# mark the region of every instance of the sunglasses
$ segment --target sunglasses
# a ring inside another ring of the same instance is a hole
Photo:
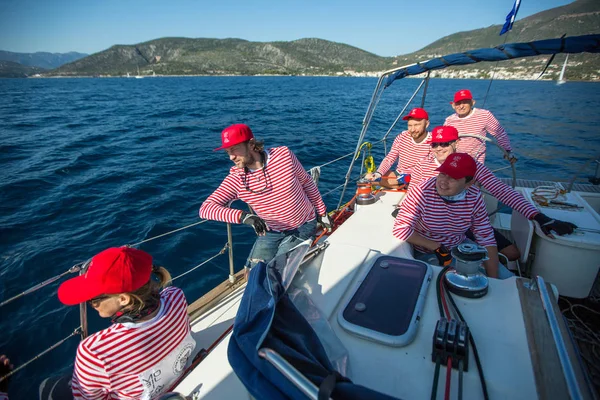
[[[245,189],[252,193],[256,194],[260,194],[267,190],[269,185],[268,183],[268,179],[266,171],[266,165],[262,168],[264,183],[265,186],[261,189],[257,191],[250,189],[248,181],[248,171],[246,167],[243,177],[242,175],[242,178]]]
[[[456,141],[448,141],[450,142],[446,142],[436,143],[438,142],[431,143],[431,148],[435,149],[436,148],[439,146],[439,147],[446,148],[453,144]]]
[[[100,295],[102,296],[98,296],[87,301],[87,303],[91,305],[93,307],[98,307],[100,303],[107,299],[111,297],[110,295]]]

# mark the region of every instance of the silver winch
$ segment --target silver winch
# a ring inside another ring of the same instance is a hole
[[[357,182],[356,203],[357,206],[363,206],[372,204],[376,202],[376,198],[372,192],[372,184],[369,180],[362,179]]]
[[[471,298],[478,298],[484,296],[488,290],[488,278],[481,270],[482,262],[488,260],[487,251],[485,248],[473,243],[463,243],[452,249],[451,253],[455,261],[455,267],[447,272],[445,276],[448,289],[452,292],[460,296]]]

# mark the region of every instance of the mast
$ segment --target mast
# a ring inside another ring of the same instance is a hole
[[[563,83],[565,82],[564,77],[564,75],[566,68],[568,60],[568,53],[567,55],[561,71],[558,81],[559,83]]]

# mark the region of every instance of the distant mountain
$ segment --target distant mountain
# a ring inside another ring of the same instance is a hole
[[[508,35],[508,43],[515,42],[522,42],[561,37],[564,33],[568,36],[574,36],[600,33],[600,0],[579,0],[564,6],[558,7],[544,11],[516,21]],[[493,25],[486,28],[456,33],[442,38],[415,52],[395,57],[397,66],[426,60],[438,56],[475,49],[489,47],[494,47],[503,43],[505,36],[499,36],[502,25]],[[567,79],[582,79],[587,80],[600,79],[600,54],[578,54],[570,56],[567,71]],[[501,63],[500,67],[509,73],[518,75],[523,78],[537,76],[542,70],[549,56],[541,56]],[[482,78],[488,77],[496,63],[480,63],[475,65],[462,67],[458,71],[479,71]],[[559,72],[565,55],[558,55],[552,67],[545,77],[555,79]]]
[[[68,63],[88,56],[88,54],[74,52],[62,53],[37,52],[33,53],[19,53],[4,51],[0,51],[0,61],[9,61],[21,64],[25,66],[42,68],[47,69],[53,69]]]
[[[48,71],[42,68],[25,66],[21,64],[15,62],[9,61],[0,61],[0,77],[5,78],[24,78],[32,76],[36,74],[41,74]]]
[[[453,34],[440,39],[414,53],[393,57],[381,57],[349,45],[313,38],[284,42],[252,42],[240,39],[178,38],[162,38],[135,45],[116,45],[106,50],[72,62],[47,73],[46,76],[124,76],[129,74],[156,75],[255,75],[266,74],[299,75],[377,75],[380,71],[446,54],[502,44],[507,36],[499,36],[500,24],[491,27]],[[547,10],[515,22],[513,29],[509,34],[508,43],[560,37],[564,34],[571,36],[595,33],[600,33],[600,0],[578,0],[568,5]],[[434,76],[466,78],[490,78],[493,68],[496,79],[534,79],[542,70],[549,56],[542,56],[502,63],[496,68],[496,63],[484,63],[434,72]],[[600,55],[581,54],[570,57],[566,75],[566,80],[600,80]],[[545,76],[546,79],[555,79],[565,56],[559,54]]]
[[[304,39],[288,42],[252,42],[240,39],[218,39],[162,38],[135,45],[116,45],[104,51],[63,66],[51,72],[51,75],[117,75],[136,74],[139,67],[142,74],[177,75],[187,75],[200,74],[207,75],[306,74],[313,75],[342,73],[346,70],[361,71],[376,71],[384,69],[390,65],[390,60],[348,45],[319,39]]]

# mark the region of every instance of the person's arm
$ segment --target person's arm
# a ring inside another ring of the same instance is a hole
[[[109,391],[110,383],[109,378],[103,363],[87,346],[87,343],[83,340],[78,347],[74,368],[72,383],[73,398],[76,400],[107,400],[111,397]]]
[[[396,137],[393,143],[390,151],[382,161],[378,168],[377,167],[377,172],[381,174],[382,176],[386,174],[390,169],[394,162],[399,161],[400,152],[400,148],[401,134]]]
[[[475,177],[475,181],[480,183],[482,187],[486,189],[490,194],[503,203],[522,214],[528,219],[531,219],[539,212],[536,207],[526,200],[524,196],[504,183],[498,178],[484,165],[478,162],[477,163],[477,169]]]
[[[200,218],[238,224],[242,222],[242,211],[228,207],[230,203],[238,198],[237,186],[235,177],[231,174],[229,174],[220,185],[203,203],[200,208],[199,213]]]
[[[424,237],[417,232],[413,231],[411,235],[407,239],[406,241],[414,246],[414,245],[422,247],[432,251],[430,252],[435,252],[442,244],[431,240]]]
[[[483,265],[486,271],[487,276],[491,278],[497,278],[498,276],[499,260],[497,246],[485,246],[488,253],[488,260],[484,261]]]
[[[318,216],[322,216],[326,215],[326,207],[323,201],[319,191],[313,180],[303,167],[297,158],[292,151],[288,149],[292,164],[294,172],[297,178],[301,184],[303,188],[306,195],[315,208],[318,214]]]
[[[409,238],[415,233],[414,229],[422,214],[422,205],[424,201],[423,191],[420,186],[414,186],[408,192],[401,204],[395,220],[392,232],[395,237],[401,240],[408,242]]]
[[[498,144],[508,152],[512,152],[510,141],[506,132],[495,117],[491,112],[487,111],[486,124],[485,128],[489,133],[495,137],[498,142]]]
[[[478,195],[473,208],[471,231],[472,231],[477,243],[488,250],[488,260],[483,263],[487,276],[493,278],[498,278],[498,254],[496,242],[494,236],[493,230],[489,221],[483,199],[481,195]]]
[[[10,362],[10,359],[6,355],[2,354],[0,357],[0,378],[6,375],[12,371],[14,367]],[[9,377],[0,382],[0,400],[9,400],[8,393],[8,388],[10,377]]]

